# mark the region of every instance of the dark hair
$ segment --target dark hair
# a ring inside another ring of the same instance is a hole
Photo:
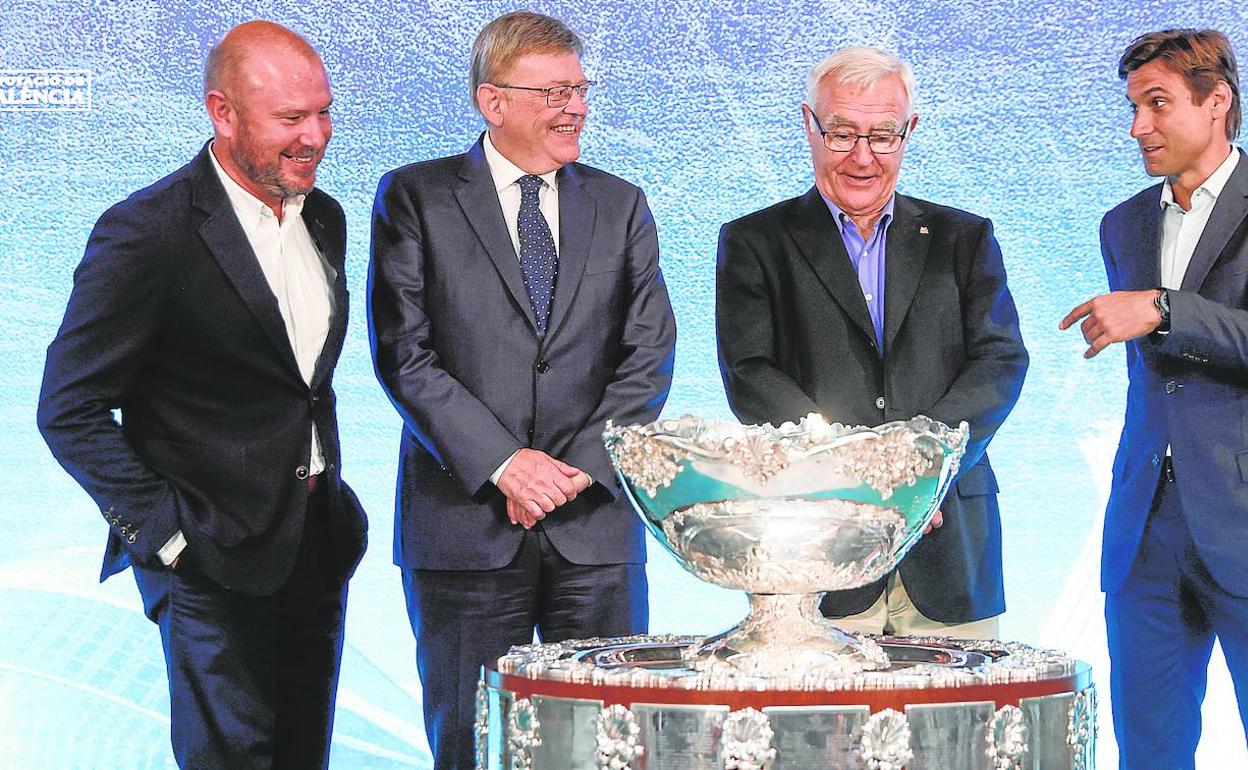
[[[1224,34],[1216,30],[1170,29],[1142,35],[1131,42],[1120,59],[1118,69],[1119,77],[1125,80],[1130,73],[1152,61],[1159,60],[1168,69],[1182,76],[1192,93],[1196,104],[1203,104],[1219,82],[1227,83],[1233,96],[1226,118],[1227,139],[1234,139],[1238,134],[1242,121],[1242,116],[1236,59],[1230,43]]]

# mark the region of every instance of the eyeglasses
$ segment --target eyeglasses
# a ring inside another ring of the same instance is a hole
[[[899,132],[891,132],[874,130],[867,134],[859,134],[845,127],[835,127],[829,131],[824,129],[813,109],[808,107],[812,119],[817,130],[822,136],[826,148],[833,152],[850,152],[855,148],[859,140],[865,139],[872,153],[880,155],[896,153],[902,145],[910,129],[910,122]]]
[[[543,93],[548,106],[553,108],[565,106],[571,100],[571,96],[574,91],[578,93],[583,101],[587,100],[587,94],[590,87],[595,85],[595,81],[586,81],[573,85],[560,85],[542,88],[500,84],[496,84],[497,87],[505,89],[523,90]]]

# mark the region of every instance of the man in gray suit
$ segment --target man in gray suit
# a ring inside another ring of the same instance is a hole
[[[816,411],[838,422],[873,425],[923,414],[950,424],[969,421],[972,436],[955,482],[941,506],[943,526],[922,539],[894,573],[872,586],[824,595],[823,610],[848,629],[876,633],[996,637],[997,617],[1004,609],[997,483],[985,449],[1018,398],[1028,361],[998,246],[988,219],[895,193],[895,186],[908,140],[919,120],[913,109],[914,76],[906,63],[875,48],[850,48],[831,54],[811,70],[803,120],[814,166],[815,186],[804,194],[727,224],[721,230],[717,279],[717,327],[721,368],[731,408],[743,422],[780,424]]]
[[[656,227],[640,188],[577,161],[590,87],[580,66],[581,42],[570,29],[551,17],[520,11],[497,18],[484,28],[473,45],[471,91],[488,130],[466,154],[401,167],[382,178],[375,203],[369,297],[370,330],[377,375],[404,421],[396,509],[395,563],[401,567],[424,693],[426,725],[437,768],[467,768],[473,764],[473,704],[480,667],[539,633],[544,641],[645,632],[647,621],[643,530],[617,485],[601,436],[606,420],[632,424],[656,419],[670,387],[676,328],[659,266]]]
[[[1111,291],[1077,306],[1059,324],[1064,330],[1079,322],[1091,358],[1115,343],[1124,343],[1129,379],[1126,413],[1106,511],[1101,579],[1107,624],[1114,726],[1123,768],[1192,768],[1201,730],[1200,714],[1213,642],[1219,640],[1235,685],[1242,720],[1248,725],[1248,514],[1248,216],[1248,160],[1231,144],[1242,122],[1237,66],[1229,41],[1220,31],[1181,29],[1143,34],[1128,46],[1117,66],[1134,113],[1131,125],[1147,174],[1165,178],[1114,208],[1101,221],[1101,245]]]

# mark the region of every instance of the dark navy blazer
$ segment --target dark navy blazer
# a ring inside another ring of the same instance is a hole
[[[303,216],[313,240],[337,273],[333,288],[335,311],[310,387],[302,378],[277,304],[205,148],[191,163],[106,211],[91,233],[58,334],[49,347],[38,411],[39,426],[54,455],[96,502],[110,528],[101,580],[135,563],[158,567],[157,551],[181,528],[198,567],[223,586],[260,596],[276,591],[290,572],[301,540],[308,493],[307,476],[312,426],[316,426],[325,457],[331,512],[344,526],[334,534],[341,546],[338,568],[346,579],[362,555],[366,538],[366,518],[352,491],[341,479],[341,461],[331,376],[346,334],[348,303],[344,269],[345,219],[339,204],[318,189],[307,196]]]
[[[1153,334],[1125,343],[1129,382],[1125,422],[1113,469],[1113,480],[1105,519],[1101,584],[1107,592],[1121,587],[1135,558],[1160,475],[1162,459],[1169,444],[1187,525],[1203,562],[1224,591],[1248,597],[1248,381],[1248,160],[1243,154],[1219,196],[1178,291],[1170,290],[1171,332],[1166,335]],[[1141,192],[1107,213],[1101,224],[1101,244],[1111,290],[1142,290],[1160,287],[1161,184]]]
[[[483,570],[506,566],[518,550],[524,530],[507,521],[504,498],[488,478],[518,447],[534,447],[590,473],[595,482],[590,489],[539,523],[560,555],[576,564],[644,562],[644,531],[618,486],[601,437],[606,422],[643,423],[656,419],[667,397],[673,373],[675,323],[658,261],[657,229],[640,188],[578,162],[562,167],[557,175],[560,217],[558,273],[547,334],[539,338],[516,252],[510,237],[480,140],[466,154],[405,166],[382,177],[374,206],[369,293],[370,334],[377,376],[403,419],[394,544],[395,564],[414,569]]]

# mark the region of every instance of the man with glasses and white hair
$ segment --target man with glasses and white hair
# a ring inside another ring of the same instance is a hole
[[[548,16],[516,11],[489,22],[472,45],[471,94],[487,130],[466,154],[405,166],[383,177],[375,201],[369,297],[370,332],[377,375],[403,419],[395,545],[417,649],[426,725],[437,768],[472,768],[474,703],[480,667],[539,634],[544,641],[644,633],[648,619],[644,532],[618,485],[601,439],[607,419],[626,424],[653,421],[665,402],[672,376],[676,327],[659,267],[656,226],[640,188],[577,161],[592,85],[581,69],[582,42],[567,26]]]
[[[822,610],[845,628],[864,633],[925,634],[988,638],[996,636],[1004,603],[997,484],[985,450],[1019,396],[1028,361],[997,242],[988,219],[895,193],[902,158],[919,119],[913,110],[915,83],[910,66],[881,50],[861,47],[835,51],[812,69],[802,113],[814,167],[815,185],[808,192],[722,226],[717,269],[716,311],[720,364],[730,406],[743,423],[781,423],[816,411],[834,422],[871,425],[923,415],[954,425],[967,420],[972,433],[960,469],[929,532],[892,574],[866,588],[825,594]]]

